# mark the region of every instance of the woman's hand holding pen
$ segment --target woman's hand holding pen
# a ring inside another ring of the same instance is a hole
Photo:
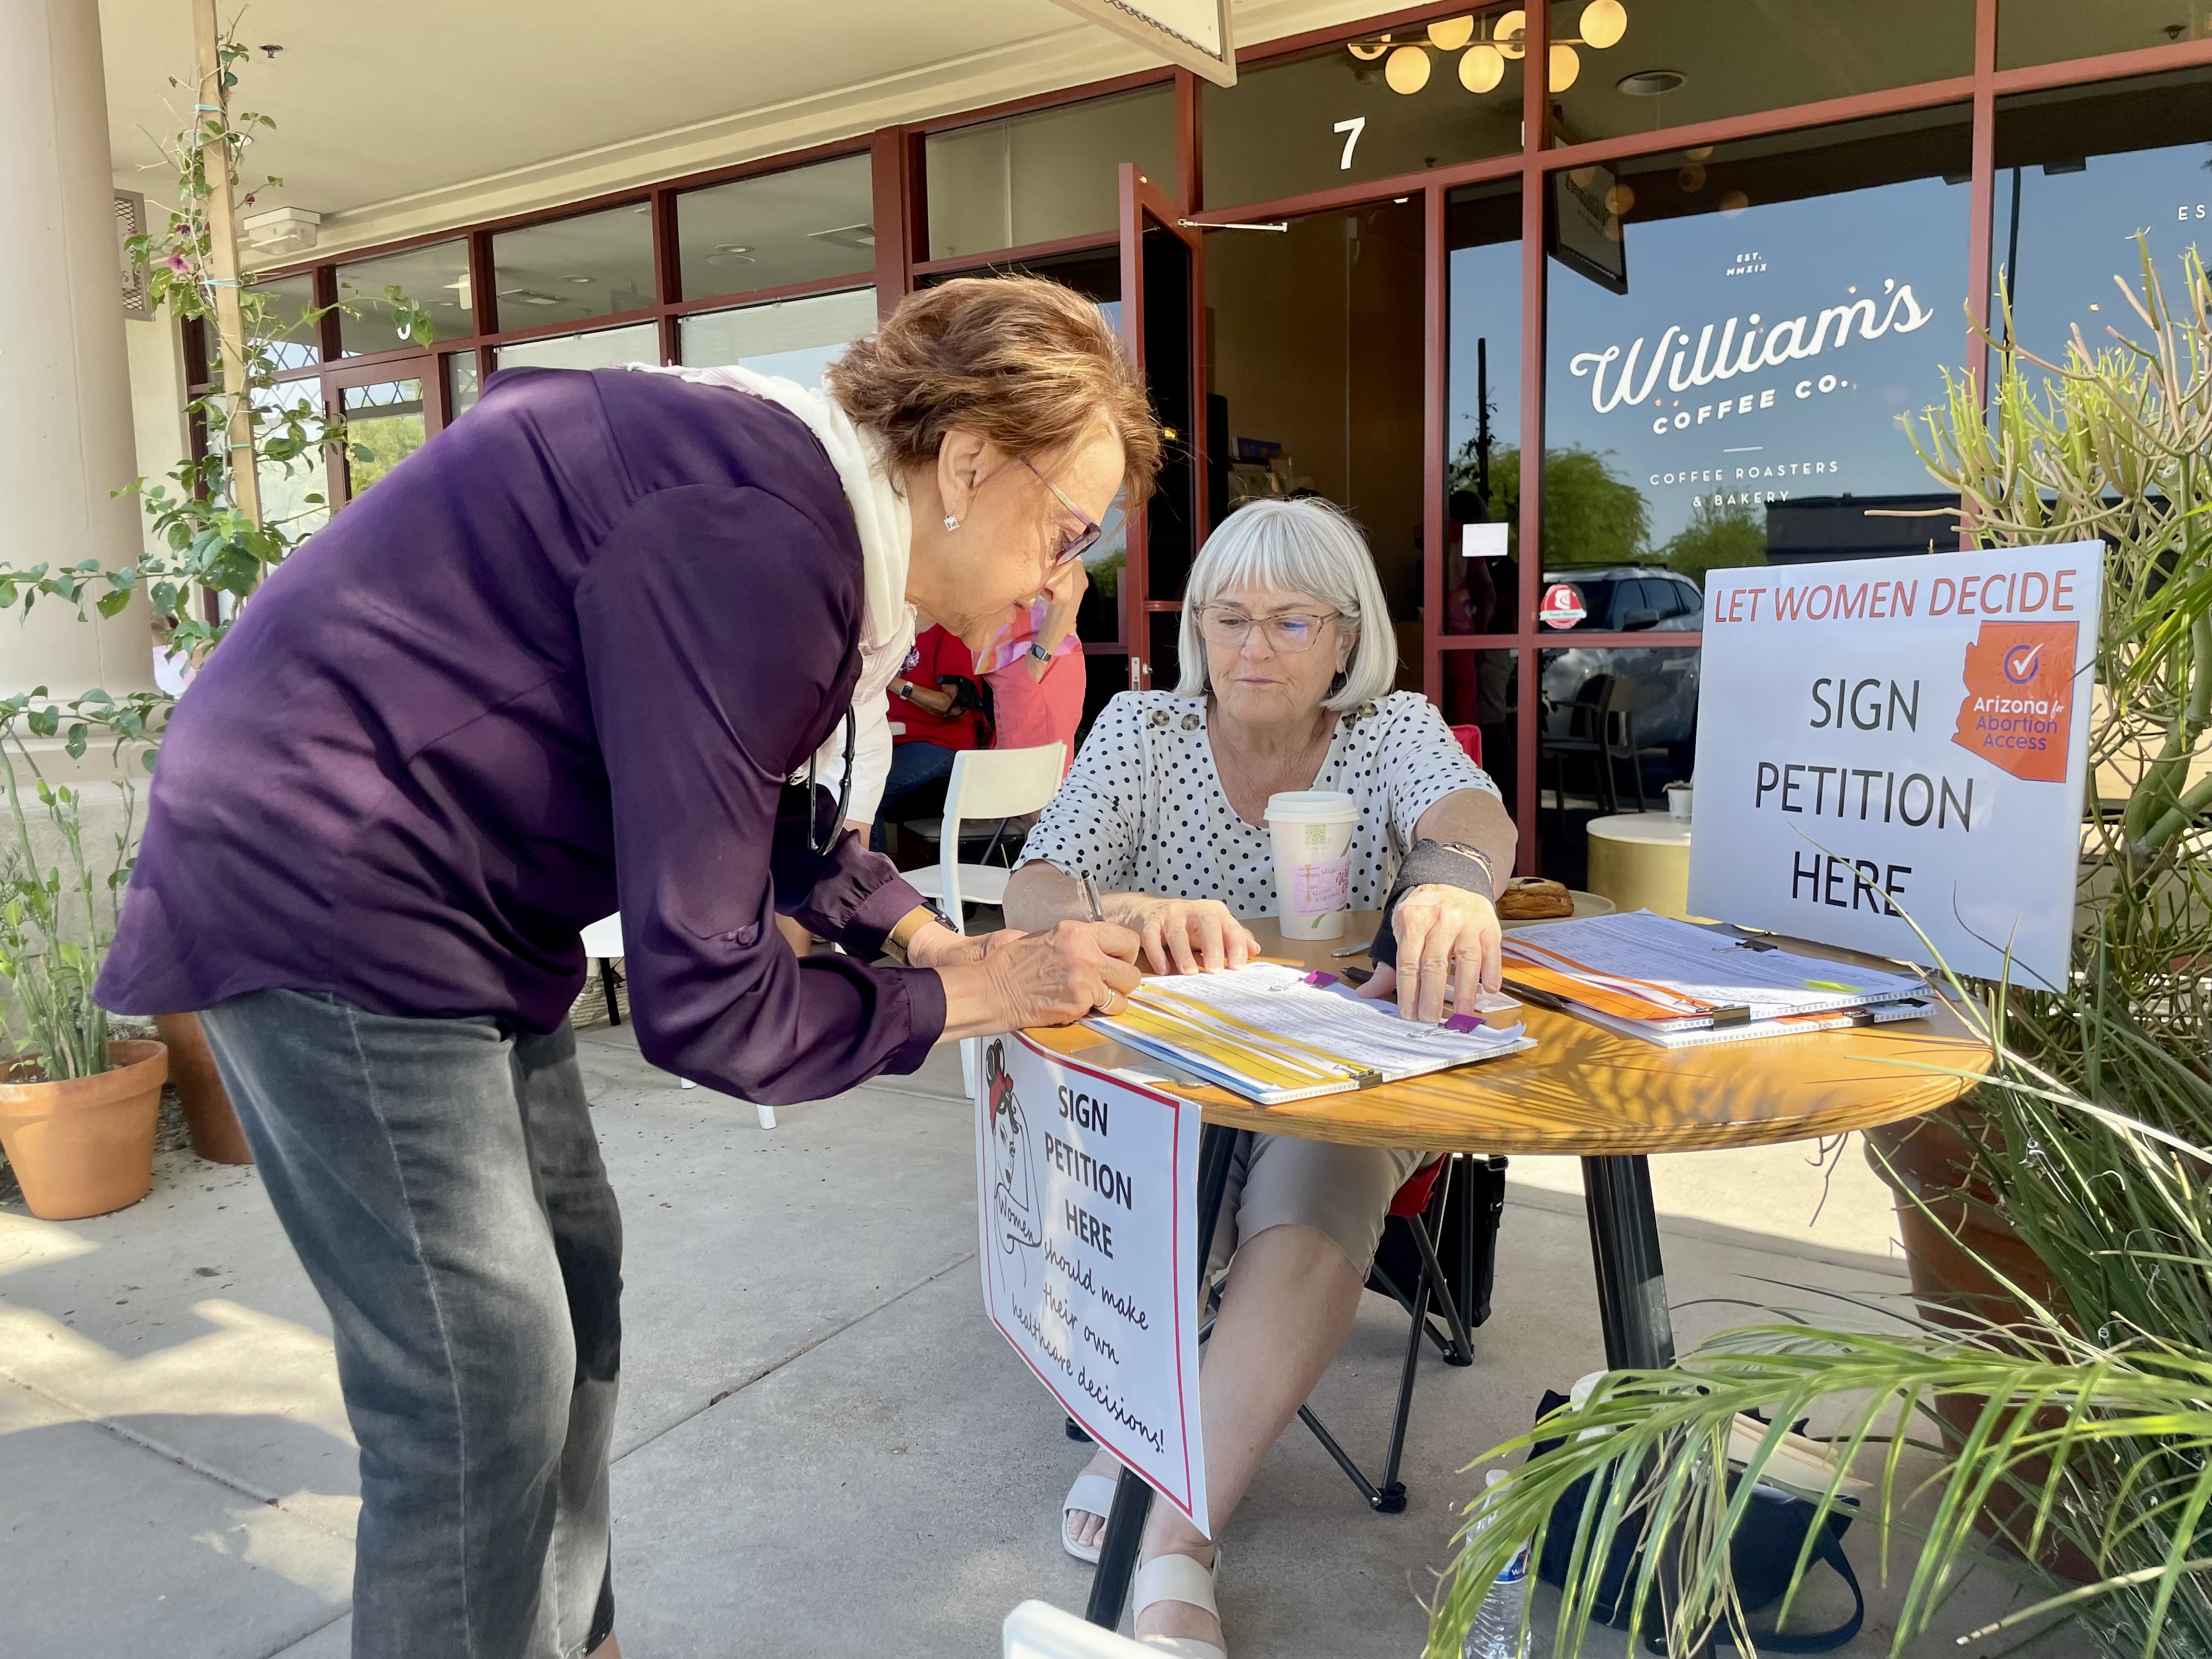
[[[1066,921],[1044,932],[1028,935],[1011,929],[984,937],[981,960],[939,969],[947,996],[944,1041],[993,1034],[1015,1029],[1071,1024],[1097,1012],[1119,1013],[1139,981],[1137,934],[1115,924]]]

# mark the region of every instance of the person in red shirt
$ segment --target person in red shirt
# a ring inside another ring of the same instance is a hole
[[[1036,600],[1017,607],[1008,624],[998,630],[977,653],[976,666],[991,690],[994,747],[1011,750],[1041,746],[1055,742],[1063,745],[1063,776],[1074,755],[1076,732],[1081,721],[1086,688],[1085,660],[1074,628],[1089,575],[1080,560],[1061,566]]]
[[[889,717],[894,728],[894,750],[873,834],[873,845],[882,850],[888,824],[941,809],[945,786],[957,752],[988,746],[981,688],[969,647],[939,625],[919,633],[899,676],[892,681],[889,695]]]

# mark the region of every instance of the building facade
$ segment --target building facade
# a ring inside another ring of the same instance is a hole
[[[1522,824],[1524,867],[1578,879],[1581,823],[1603,803],[1595,767],[1560,741],[1599,726],[1637,757],[1612,769],[1620,804],[1694,771],[1701,572],[1714,566],[1956,546],[1956,502],[1934,491],[1902,423],[1985,368],[1981,329],[2059,362],[2075,330],[2095,350],[2136,321],[2113,278],[2140,279],[2139,233],[2170,285],[2212,214],[2212,0],[1568,0],[1547,8],[1426,6],[1249,49],[1230,89],[1164,70],[851,137],[850,140],[262,273],[288,313],[347,302],[294,332],[284,395],[347,410],[360,453],[316,478],[265,479],[272,502],[323,489],[337,508],[472,404],[488,375],[516,364],[742,363],[805,380],[909,290],[958,276],[1030,270],[1071,283],[1109,310],[1140,355],[1172,442],[1160,495],[1099,546],[1082,618],[1094,708],[1118,688],[1174,681],[1182,579],[1207,528],[1250,495],[1310,491],[1346,507],[1367,530],[1412,686],[1472,726]],[[429,347],[398,337],[384,295],[397,285],[436,325]],[[204,380],[205,343],[187,336],[188,375]]]

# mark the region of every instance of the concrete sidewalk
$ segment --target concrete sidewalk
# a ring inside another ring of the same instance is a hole
[[[642,1063],[624,1028],[582,1032],[586,1079],[626,1224],[625,1362],[615,1470],[617,1624],[630,1659],[701,1656],[988,1656],[1005,1612],[1032,1595],[1080,1609],[1088,1572],[1059,1550],[1057,1504],[1083,1454],[1062,1437],[1057,1408],[983,1318],[975,1277],[972,1146],[955,1055],[939,1053],[922,1074],[782,1111],[776,1131],[759,1131],[748,1108],[678,1084]],[[343,1655],[356,1474],[323,1316],[252,1175],[164,1153],[147,1201],[94,1221],[50,1224],[0,1206],[0,1627],[5,1650],[70,1659],[164,1654],[337,1659]],[[1468,1370],[1424,1359],[1406,1460],[1407,1512],[1373,1516],[1310,1437],[1293,1425],[1225,1533],[1222,1602],[1236,1659],[1416,1655],[1474,1455],[1525,1426],[1540,1394],[1600,1364],[1586,1229],[1571,1160],[1516,1160],[1492,1318]],[[1744,1302],[1814,1305],[1815,1291],[1897,1296],[1888,1204],[1852,1146],[1818,1167],[1808,1146],[1663,1158],[1654,1164],[1678,1328],[1685,1340],[1750,1316]],[[1358,1458],[1378,1463],[1406,1328],[1395,1308],[1374,1297],[1314,1403]],[[1944,1634],[1969,1631],[2011,1599],[2007,1585],[1969,1584]],[[1850,1656],[1887,1651],[1880,1607]],[[1871,1593],[1871,1541],[1863,1527],[1850,1540]]]

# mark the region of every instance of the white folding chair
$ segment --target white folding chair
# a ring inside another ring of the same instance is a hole
[[[1002,1625],[1002,1659],[1140,1659],[1158,1654],[1158,1648],[1139,1644],[1040,1600],[1029,1600],[1017,1606]]]
[[[588,961],[599,961],[602,986],[612,1025],[622,1023],[615,989],[622,978],[612,964],[624,955],[620,912],[617,912],[584,927],[580,935]],[[773,1106],[756,1103],[757,1120],[763,1129],[774,1129],[777,1124]],[[696,1087],[690,1079],[678,1079],[684,1090]]]
[[[1057,792],[1064,773],[1065,745],[1054,744],[1029,749],[966,750],[956,755],[948,784],[937,866],[907,872],[906,880],[925,896],[936,899],[956,930],[965,933],[965,903],[1003,904],[1010,870],[1000,866],[961,864],[959,855],[964,822],[1007,819],[1042,810]],[[975,1088],[976,1043],[971,1039],[961,1042],[963,1083],[971,1097]]]

